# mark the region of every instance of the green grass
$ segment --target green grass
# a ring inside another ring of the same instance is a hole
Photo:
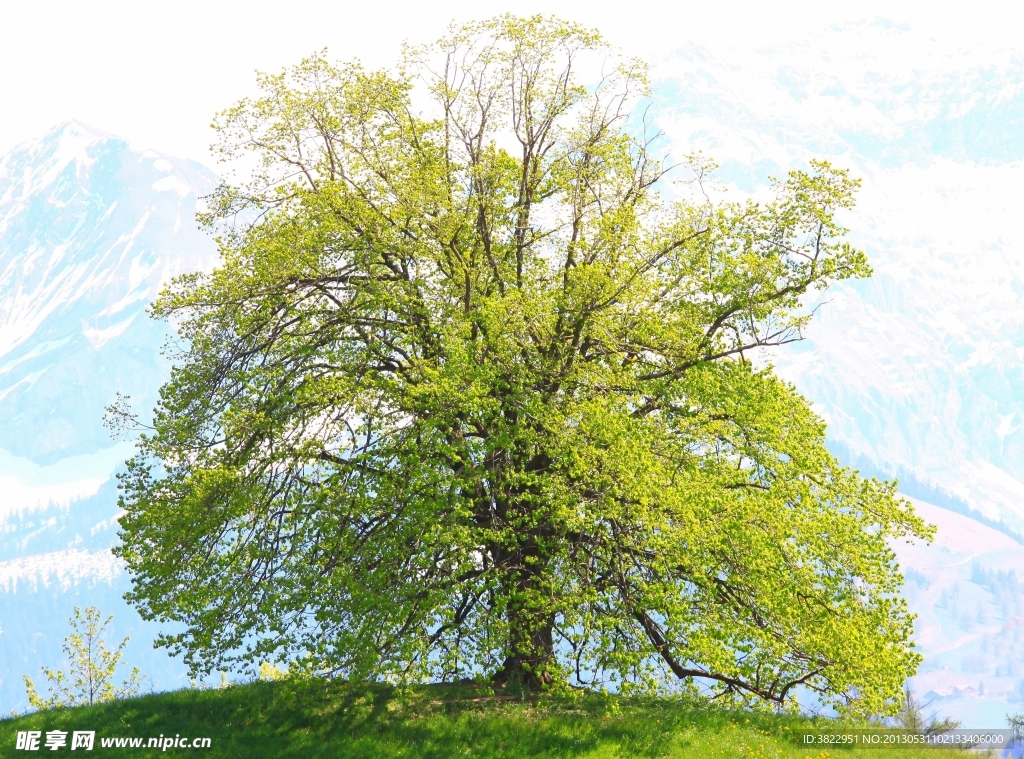
[[[656,758],[755,758],[760,759],[845,757],[849,759],[964,756],[963,752],[932,750],[808,750],[790,735],[798,729],[828,724],[794,717],[732,712],[682,705],[670,700],[636,700],[596,695],[570,699],[546,698],[530,702],[491,696],[486,689],[467,686],[430,686],[402,692],[387,687],[283,683],[260,682],[213,690],[185,690],[117,701],[96,706],[40,712],[0,721],[0,756],[34,755],[14,750],[17,731],[34,730],[96,730],[95,752],[118,756],[199,755],[206,757],[282,758],[341,757],[354,759],[471,757],[513,759],[521,757]],[[161,735],[211,738],[210,749],[101,748],[100,738],[133,737],[146,739]]]

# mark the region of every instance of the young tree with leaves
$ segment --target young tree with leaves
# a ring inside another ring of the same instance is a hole
[[[918,661],[890,539],[930,534],[892,484],[861,479],[827,453],[824,425],[801,396],[750,355],[795,340],[809,318],[801,298],[836,281],[870,274],[865,255],[848,244],[835,214],[852,207],[857,181],[823,161],[789,175],[770,204],[710,202],[702,193],[674,202],[659,193],[668,167],[656,157],[635,106],[648,87],[643,64],[617,56],[596,33],[557,19],[504,17],[460,27],[434,45],[407,49],[394,74],[313,57],[283,74],[259,78],[264,95],[224,111],[217,123],[221,156],[258,165],[249,181],[221,187],[206,221],[220,230],[221,266],[177,279],[152,307],[177,327],[182,343],[152,422],[122,480],[122,556],[133,575],[131,598],[145,617],[182,623],[186,629],[161,640],[198,670],[295,659],[318,671],[354,678],[447,679],[487,675],[498,685],[700,686],[721,697],[772,706],[790,704],[800,686],[873,714],[895,706]]]
[[[115,686],[113,677],[123,658],[123,652],[129,640],[126,636],[114,650],[107,649],[105,638],[106,629],[113,617],[109,615],[104,621],[98,607],[87,607],[83,612],[77,605],[69,622],[73,631],[66,639],[62,647],[68,657],[69,673],[44,667],[42,671],[50,683],[50,694],[48,698],[41,697],[29,676],[23,676],[30,705],[37,709],[49,709],[67,706],[89,705],[134,695],[138,692],[144,677],[137,667],[133,667],[127,679]]]

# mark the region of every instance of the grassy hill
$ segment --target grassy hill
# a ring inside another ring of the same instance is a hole
[[[0,756],[33,755],[15,750],[17,731],[41,730],[40,751],[47,730],[67,731],[69,744],[73,730],[95,730],[95,750],[111,756],[155,756],[164,752],[159,748],[103,747],[103,739],[142,739],[164,737],[209,738],[209,748],[169,747],[166,754],[224,758],[344,757],[350,759],[474,757],[512,759],[520,757],[598,758],[641,757],[758,759],[846,757],[850,759],[964,756],[962,752],[935,750],[829,750],[804,746],[793,734],[801,729],[828,724],[794,717],[762,715],[683,706],[668,700],[635,700],[595,695],[572,700],[549,698],[531,702],[492,696],[486,690],[459,686],[431,686],[403,692],[383,686],[297,685],[285,681],[270,683],[259,682],[213,690],[185,690],[117,701],[97,706],[42,712],[0,721]]]

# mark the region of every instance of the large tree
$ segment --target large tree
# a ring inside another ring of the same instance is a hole
[[[436,45],[407,49],[393,74],[312,58],[280,75],[260,77],[261,97],[241,102],[218,117],[219,150],[253,169],[248,180],[221,188],[206,221],[220,230],[222,262],[215,271],[176,279],[152,308],[181,335],[175,368],[122,483],[122,556],[133,575],[132,599],[144,616],[182,625],[162,640],[199,671],[278,658],[350,678],[446,679],[487,676],[499,684],[672,684],[773,706],[790,703],[801,685],[829,701],[877,711],[892,703],[918,662],[891,539],[929,533],[891,483],[861,479],[826,452],[824,425],[801,396],[755,355],[798,338],[808,318],[803,297],[838,280],[870,274],[864,254],[847,243],[835,214],[852,207],[857,181],[822,161],[779,182],[772,202],[713,203],[700,191],[704,164],[694,160],[671,201],[638,102],[646,93],[645,67],[616,55],[594,32],[555,19],[503,17],[454,29]]]

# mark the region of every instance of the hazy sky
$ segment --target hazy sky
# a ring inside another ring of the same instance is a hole
[[[372,66],[392,63],[403,39],[419,42],[435,39],[451,20],[468,20],[510,11],[553,13],[598,27],[613,43],[655,62],[686,42],[700,41],[715,52],[749,58],[761,46],[806,39],[831,25],[882,17],[937,37],[943,46],[980,45],[1020,49],[1021,14],[1008,18],[1006,2],[971,2],[969,15],[963,5],[860,0],[854,3],[804,2],[582,2],[575,0],[496,2],[437,1],[433,2],[363,2],[192,0],[158,3],[123,2],[118,0],[62,2],[0,0],[0,153],[72,117],[162,152],[206,160],[211,116],[251,90],[254,69],[277,70],[324,46],[337,58],[357,56]]]

